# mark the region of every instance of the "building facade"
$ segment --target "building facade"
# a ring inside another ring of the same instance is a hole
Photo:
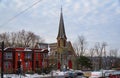
[[[5,48],[4,51],[4,61],[3,59],[4,63],[4,73],[17,73],[18,71],[25,72],[23,73],[28,72],[35,72],[39,69],[40,70],[47,67],[48,65],[48,60],[47,56],[48,54],[48,50],[46,49],[38,49],[22,48]],[[0,57],[1,59],[2,54],[0,49]],[[1,67],[1,62],[2,60],[0,59],[0,69]]]

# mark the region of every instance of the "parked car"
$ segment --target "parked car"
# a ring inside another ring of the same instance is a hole
[[[83,74],[84,75],[82,71],[80,70],[75,70],[74,73],[75,73],[75,77],[78,78],[83,78]]]
[[[65,78],[75,78],[75,76],[76,76],[74,71],[72,70],[67,71],[63,72],[65,73],[64,76],[65,74]]]

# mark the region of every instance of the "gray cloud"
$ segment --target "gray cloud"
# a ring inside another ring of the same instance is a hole
[[[120,7],[117,2],[118,1],[112,0],[75,0],[77,1],[69,0],[63,0],[60,4],[60,1],[58,0],[54,0],[54,2],[53,4],[53,0],[42,0],[39,4],[33,7],[26,12],[21,15],[6,25],[1,27],[0,32],[11,31],[16,31],[20,29],[23,29],[30,30],[38,34],[38,35],[42,35],[45,38],[46,42],[56,42],[57,30],[58,32],[59,18],[61,5],[62,3],[63,9],[64,21],[65,23],[66,33],[68,37],[68,40],[72,40],[73,43],[74,41],[76,36],[82,34],[86,36],[87,36],[88,40],[92,42],[94,39],[94,41],[98,40],[101,41],[106,40],[111,37],[108,34],[108,37],[106,38],[102,38],[104,34],[99,32],[104,32],[105,30],[106,29],[108,32],[114,34],[111,36],[114,36],[114,39],[116,39],[118,35],[114,35],[118,33],[118,32],[119,31],[113,30],[111,30],[115,28],[113,27],[116,23],[116,27],[118,28],[120,27],[117,27],[120,23],[118,23],[120,16]],[[5,19],[0,19],[0,24],[4,24],[3,23],[29,6],[33,4],[33,2],[36,2],[36,0],[9,0],[2,0],[0,4],[0,15],[1,13],[0,18],[4,18]],[[112,41],[108,41],[111,43],[116,43],[117,41],[118,40],[111,42]],[[109,28],[110,29],[107,29],[105,28]],[[119,36],[118,39],[120,39]]]

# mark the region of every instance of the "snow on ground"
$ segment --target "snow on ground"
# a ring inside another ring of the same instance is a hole
[[[4,78],[49,78],[53,76],[53,75],[49,74],[42,75],[36,74],[25,74],[25,76],[21,75],[11,74],[4,74]],[[59,76],[59,74],[55,75],[54,76]]]
[[[34,74],[27,74],[23,75],[11,74],[4,74],[4,78],[53,78],[51,77],[61,78],[68,77],[69,76],[68,72],[69,73],[68,71],[64,72],[66,71],[62,72],[64,71],[58,71],[60,70],[54,71],[54,70],[50,72],[52,73],[48,74],[44,74],[40,75],[36,73]],[[80,78],[84,78],[82,77],[77,77]]]

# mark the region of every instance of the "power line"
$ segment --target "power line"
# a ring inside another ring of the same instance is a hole
[[[17,14],[2,24],[0,26],[3,26],[7,24],[22,14],[31,8],[36,5],[41,1],[43,0],[38,0],[38,1],[34,3],[30,6]]]

